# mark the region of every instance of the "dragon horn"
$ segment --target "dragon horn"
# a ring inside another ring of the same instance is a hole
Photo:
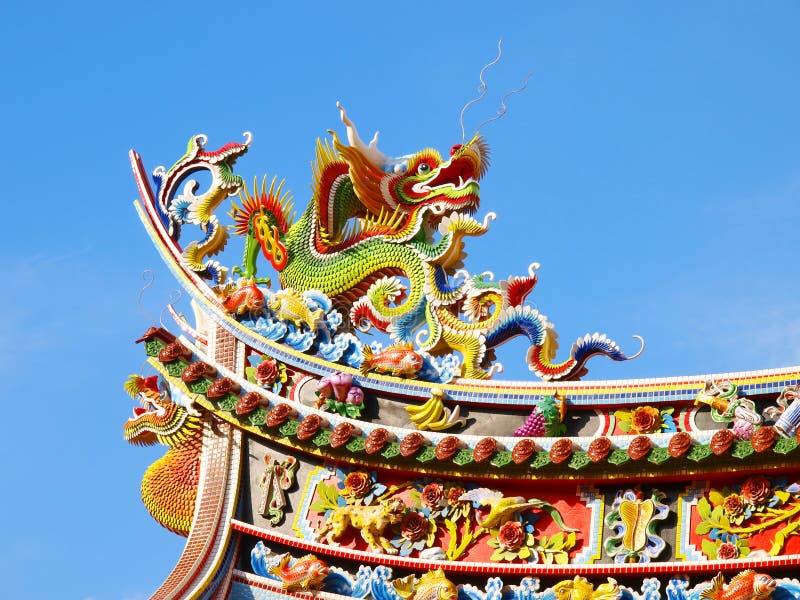
[[[369,145],[364,144],[360,137],[354,124],[348,117],[345,108],[337,101],[337,107],[340,112],[340,117],[342,122],[346,128],[348,141],[350,145],[358,150],[376,167],[381,168],[385,165],[390,162],[389,158],[378,149],[377,145],[379,132],[376,132]]]

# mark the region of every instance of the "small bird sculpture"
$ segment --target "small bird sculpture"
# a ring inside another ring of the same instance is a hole
[[[559,513],[550,503],[537,499],[526,499],[520,496],[514,496],[506,497],[499,491],[486,488],[477,488],[467,492],[459,497],[459,501],[469,501],[482,506],[489,506],[489,513],[482,519],[478,519],[478,524],[485,529],[498,527],[510,519],[515,514],[531,509],[541,509],[547,511],[556,523],[566,531],[576,531],[566,527]]]

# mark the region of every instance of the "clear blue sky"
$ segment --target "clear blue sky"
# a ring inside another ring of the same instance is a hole
[[[315,138],[340,125],[334,102],[342,100],[365,137],[380,128],[383,151],[398,156],[430,145],[445,151],[460,139],[457,118],[461,106],[474,95],[479,68],[494,56],[497,38],[504,37],[504,59],[488,76],[489,96],[466,115],[469,128],[493,114],[499,97],[533,72],[528,91],[510,100],[508,117],[483,130],[492,148],[492,167],[483,183],[481,215],[493,210],[500,216],[483,239],[469,241],[471,271],[494,270],[498,277],[524,272],[531,261],[541,262],[540,284],[531,299],[555,324],[565,351],[577,336],[600,329],[628,348],[636,347],[630,334],[642,334],[649,344],[642,358],[622,365],[598,359],[590,363],[592,378],[647,377],[767,368],[800,363],[800,291],[797,244],[800,188],[799,6],[794,2],[614,3],[458,3],[328,3],[324,8],[283,2],[215,3],[5,3],[0,18],[3,125],[4,293],[0,299],[0,369],[5,425],[0,447],[3,481],[0,497],[0,573],[7,598],[133,600],[152,592],[176,563],[183,541],[152,522],[137,497],[141,473],[164,450],[129,448],[119,430],[132,407],[120,384],[142,366],[143,352],[132,342],[151,322],[136,309],[142,269],[155,269],[158,283],[144,294],[144,308],[156,318],[176,285],[151,247],[130,204],[137,194],[127,161],[127,149],[137,148],[149,169],[180,157],[190,134],[205,132],[212,147],[253,131],[253,149],[236,167],[246,177],[264,173],[285,177],[301,208],[307,202]],[[501,359],[512,378],[528,377],[513,351]]]

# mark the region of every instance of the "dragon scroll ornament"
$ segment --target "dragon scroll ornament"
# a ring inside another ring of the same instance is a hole
[[[554,362],[558,339],[547,317],[524,302],[536,283],[535,263],[526,276],[513,276],[498,282],[488,273],[472,276],[463,267],[465,237],[486,234],[493,212],[480,221],[472,217],[479,206],[479,183],[489,167],[489,149],[481,135],[453,146],[447,159],[431,148],[400,158],[389,158],[377,148],[377,134],[369,144],[364,143],[341,105],[337,105],[348,136],[346,144],[331,130],[332,143],[317,141],[312,184],[312,200],[296,221],[293,217],[291,195],[274,179],[250,190],[232,170],[234,161],[248,149],[250,134],[244,144],[228,144],[214,153],[204,150],[205,136],[192,137],[187,153],[169,170],[159,167],[154,174],[158,187],[158,214],[177,243],[184,225],[199,225],[204,237],[183,247],[183,261],[188,268],[213,283],[224,302],[238,285],[226,281],[227,270],[217,262],[203,260],[223,250],[229,235],[213,213],[224,198],[239,193],[240,203],[231,203],[232,232],[245,238],[243,264],[232,269],[240,277],[238,287],[270,282],[258,274],[259,250],[277,272],[282,289],[297,296],[315,289],[329,297],[335,306],[347,309],[351,327],[364,332],[374,328],[389,335],[398,348],[415,348],[417,352],[432,356],[461,355],[461,376],[483,380],[502,368],[493,364],[495,347],[516,336],[525,336],[531,344],[526,357],[529,369],[545,380],[575,380],[586,372],[585,362],[598,353],[617,361],[629,359],[611,339],[597,333],[578,339],[564,362]],[[187,176],[205,168],[213,177],[208,192],[196,195],[198,184]]]

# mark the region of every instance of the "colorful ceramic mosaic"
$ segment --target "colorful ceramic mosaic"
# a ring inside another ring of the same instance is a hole
[[[605,550],[608,556],[614,558],[615,562],[649,562],[657,557],[665,548],[665,542],[657,533],[658,522],[667,518],[669,511],[668,506],[661,502],[664,496],[660,491],[654,490],[649,498],[644,497],[640,490],[628,490],[618,492],[610,512],[606,518],[606,524],[615,530],[615,534],[605,541]]]
[[[652,473],[653,466],[667,469],[671,464],[688,465],[699,472],[716,470],[720,460],[764,463],[794,453],[798,448],[797,440],[759,435],[750,440],[736,440],[732,434],[725,440],[719,440],[720,431],[690,434],[683,432],[648,436],[601,438],[584,441],[578,446],[569,438],[544,439],[540,438],[464,437],[423,435],[416,444],[400,449],[411,431],[399,429],[393,432],[365,423],[311,409],[301,404],[287,403],[283,398],[269,394],[245,379],[218,373],[185,384],[183,372],[189,372],[188,361],[206,365],[203,355],[189,353],[187,359],[156,363],[167,379],[175,378],[197,395],[192,400],[241,426],[248,426],[267,436],[294,441],[294,447],[310,449],[325,456],[344,458],[357,455],[366,465],[410,464],[420,471],[431,472],[448,463],[463,472],[480,473],[488,464],[499,477],[524,470],[544,477],[573,476],[572,472],[606,472],[609,466],[624,472]],[[165,346],[164,342],[152,340],[148,353],[157,358]],[[345,423],[348,439],[343,443],[336,443],[343,432]],[[760,427],[764,434],[771,433],[772,427]],[[381,437],[381,447],[374,446]],[[431,397],[438,400],[438,392]]]
[[[321,469],[312,473],[304,493],[303,507],[293,527],[299,535],[329,544],[339,544],[350,528],[359,532],[367,546],[354,539],[347,545],[392,555],[422,557],[428,560],[451,560],[565,564],[585,546],[576,533],[582,529],[581,540],[592,531],[591,509],[575,497],[569,502],[556,500],[557,506],[546,500],[512,495],[507,496],[501,491],[459,481],[434,480],[406,481],[395,479],[379,482],[374,472]],[[572,525],[564,521],[561,510],[568,510],[572,516]]]
[[[728,580],[720,573],[710,580],[691,587],[685,577],[672,576],[661,589],[662,584],[655,578],[644,579],[639,590],[618,584],[616,580],[597,578],[593,581],[580,575],[559,581],[550,587],[543,586],[538,578],[525,577],[517,584],[505,585],[500,578],[490,578],[482,589],[472,584],[456,584],[450,580],[442,569],[428,571],[419,577],[412,575],[396,579],[391,568],[381,566],[373,568],[362,566],[355,575],[336,568],[329,568],[320,584],[323,591],[343,597],[365,600],[440,598],[444,600],[463,598],[470,600],[498,600],[503,597],[512,600],[611,600],[633,599],[646,600],[687,600],[694,599],[717,600],[734,600],[744,598],[763,600],[767,598],[796,597],[800,591],[800,585],[796,579],[776,579],[768,575],[751,570],[742,571]],[[261,598],[257,588],[270,589],[270,579],[281,585],[285,585],[275,565],[287,560],[286,555],[274,555],[265,544],[259,541],[251,551],[252,569],[258,577],[241,578],[251,586],[246,597]],[[310,556],[297,560],[296,564],[314,559]]]
[[[276,525],[283,520],[287,502],[285,493],[294,485],[298,463],[297,459],[290,457],[281,462],[271,459],[268,455],[264,455],[265,469],[259,481],[259,485],[263,493],[258,510],[259,514],[267,518],[271,524]]]
[[[248,189],[241,177],[233,173],[234,162],[248,150],[251,138],[248,132],[245,143],[230,143],[215,151],[206,151],[204,134],[191,137],[186,153],[170,168],[158,167],[153,174],[158,189],[153,211],[181,253],[182,261],[194,274],[213,283],[223,308],[269,339],[280,340],[295,349],[379,373],[445,381],[459,370],[463,377],[481,379],[493,375],[492,350],[514,336],[526,336],[530,344],[527,359],[530,369],[545,380],[579,379],[589,358],[600,353],[616,361],[629,359],[606,335],[587,335],[577,340],[565,361],[555,363],[556,337],[549,319],[524,302],[536,284],[535,264],[526,276],[512,276],[498,283],[485,274],[473,276],[462,269],[465,238],[486,234],[492,212],[480,223],[470,215],[479,207],[479,183],[488,169],[488,145],[480,135],[453,147],[448,159],[429,149],[396,159],[386,156],[374,145],[365,145],[344,109],[339,105],[341,120],[347,130],[347,145],[334,132],[331,142],[318,142],[313,170],[312,198],[298,219],[294,220],[292,197],[275,181]],[[240,195],[240,203],[231,202],[232,231],[245,239],[244,262],[231,270],[242,278],[228,282],[229,268],[206,258],[224,250],[230,237],[215,212],[226,197]],[[345,333],[338,333],[344,307],[350,326],[364,332],[373,328],[389,334],[395,343],[379,351]],[[274,292],[257,286],[271,283],[271,278],[257,277],[259,250],[278,277],[282,289]],[[207,192],[196,196],[197,182],[189,178],[198,171],[209,171],[212,180]],[[190,226],[200,226],[206,237],[181,246],[182,232]]]
[[[195,324],[169,308],[185,338],[153,326],[141,338],[152,376],[132,375],[124,387],[141,404],[123,427],[130,444],[166,444],[168,452],[146,470],[141,487],[145,506],[161,525],[188,538],[185,553],[154,598],[270,598],[309,597],[391,600],[781,600],[800,597],[800,584],[787,577],[800,566],[800,466],[796,433],[800,422],[800,369],[629,381],[580,382],[590,358],[600,354],[617,361],[630,359],[604,334],[581,337],[559,363],[553,324],[526,300],[538,282],[535,263],[526,274],[497,281],[489,271],[477,276],[462,268],[467,238],[487,234],[493,213],[477,220],[480,181],[488,174],[488,145],[478,133],[444,154],[428,149],[393,159],[364,141],[341,105],[339,114],[346,136],[316,143],[311,197],[297,216],[287,183],[266,177],[249,187],[233,168],[249,149],[252,136],[209,152],[205,135],[192,136],[185,154],[170,167],[153,171],[154,189],[138,154],[130,154],[142,198],[137,207],[152,241],[195,304]],[[490,379],[501,371],[494,350],[517,335],[527,339],[526,363],[541,381],[507,383]],[[229,266],[223,249],[234,240],[243,244],[241,264]],[[195,176],[204,170],[211,182],[201,194]],[[382,341],[366,342],[365,332],[384,333]]]
[[[200,440],[201,433],[200,419],[187,408],[174,403],[167,391],[159,389],[156,375],[147,379],[132,374],[125,383],[125,389],[131,396],[139,401],[140,406],[134,408],[134,415],[126,421],[123,427],[124,434],[129,443],[137,445],[149,445],[160,443],[169,446],[169,451],[145,471],[141,486],[143,502],[155,520],[168,529],[185,536],[191,529],[197,491],[201,447]]]
[[[785,552],[794,554],[800,552],[800,538],[795,538],[800,532],[800,483],[787,483],[786,478],[770,479],[760,475],[755,475],[735,484],[718,489],[712,488],[697,503],[695,508],[697,519],[693,532],[702,539],[701,547],[703,552],[709,559],[732,560],[748,556],[754,552],[775,557]]]

